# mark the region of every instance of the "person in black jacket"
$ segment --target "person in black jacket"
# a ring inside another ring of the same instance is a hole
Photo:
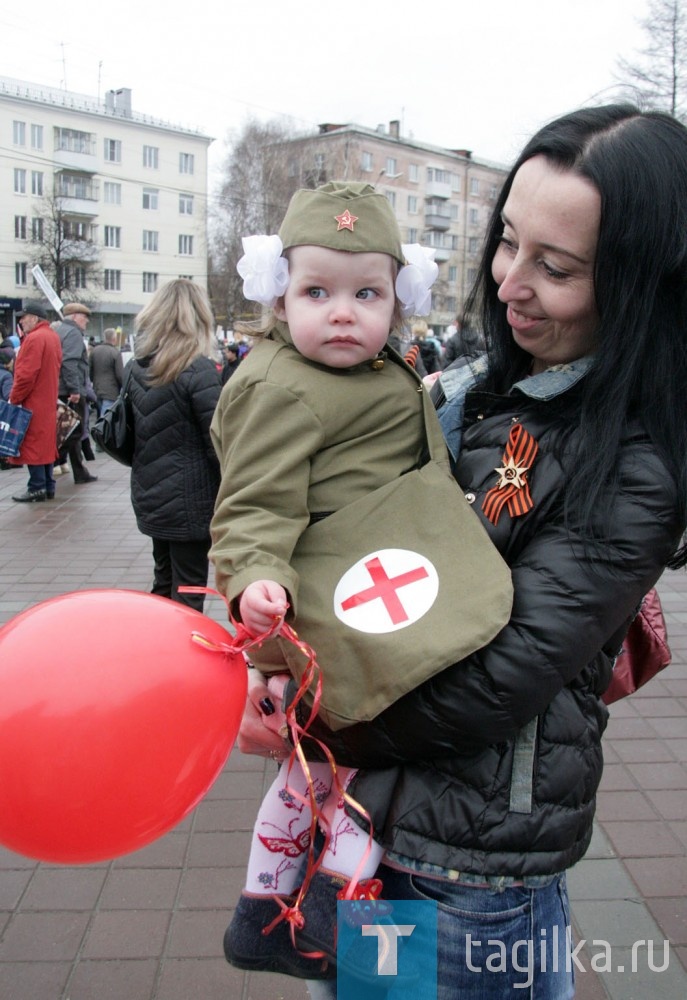
[[[687,129],[673,117],[623,104],[579,110],[547,124],[531,139],[512,168],[494,208],[469,313],[485,337],[487,352],[477,360],[463,358],[441,373],[433,391],[454,463],[456,479],[512,571],[515,598],[510,622],[490,643],[396,702],[372,721],[332,733],[317,718],[308,731],[326,744],[340,765],[362,768],[348,790],[368,811],[387,858],[378,871],[387,900],[435,901],[439,906],[437,948],[426,946],[438,963],[437,1000],[503,998],[526,986],[531,1000],[567,1000],[575,994],[565,871],[583,857],[590,843],[608,711],[602,700],[624,635],[641,600],[665,570],[687,564],[687,412],[683,398],[687,369]],[[279,714],[265,728],[258,709],[267,687],[254,677],[238,744],[245,752],[278,753]],[[312,984],[311,997],[335,996],[329,984]],[[308,753],[318,757],[316,742],[308,740]]]
[[[202,287],[189,280],[179,279],[164,285],[136,318],[137,336],[128,393],[134,418],[135,441],[131,479],[131,498],[139,530],[152,538],[154,565],[153,592],[203,611],[203,596],[178,593],[178,586],[206,586],[208,577],[209,527],[220,479],[219,466],[209,435],[210,424],[221,389],[220,375],[212,358],[214,322],[209,301]]]

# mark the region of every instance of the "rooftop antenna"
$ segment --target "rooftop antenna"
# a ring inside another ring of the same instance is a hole
[[[64,46],[64,42],[61,42],[62,55],[63,71],[63,87],[66,91],[67,88],[66,69],[65,51]]]
[[[101,59],[98,64],[98,76],[97,99],[97,103],[100,104],[100,99],[101,77],[101,73],[103,62]]]

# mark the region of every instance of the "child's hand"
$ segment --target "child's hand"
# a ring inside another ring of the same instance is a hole
[[[426,388],[429,390],[440,377],[443,372],[439,371],[427,375],[423,377],[422,381]]]
[[[279,619],[283,619],[288,606],[286,593],[283,587],[271,580],[260,580],[249,584],[241,595],[239,603],[240,616],[243,623],[252,634],[257,635],[264,633],[274,628]]]

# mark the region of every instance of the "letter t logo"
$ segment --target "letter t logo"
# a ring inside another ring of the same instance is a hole
[[[397,976],[398,938],[409,936],[415,931],[416,924],[394,925],[365,924],[361,929],[363,936],[376,936],[378,940],[378,956],[377,969],[378,975]]]

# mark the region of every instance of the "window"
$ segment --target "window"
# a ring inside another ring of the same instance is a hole
[[[193,255],[193,236],[180,234],[179,237],[179,255]]]
[[[392,191],[385,191],[385,195],[391,207],[395,209],[396,205],[396,192]]]
[[[476,178],[470,178],[470,194],[477,195],[479,194],[479,180]]]
[[[159,148],[147,145],[143,145],[143,166],[152,169],[158,169],[159,165]]]
[[[455,314],[457,307],[457,305],[455,296],[447,296],[445,300],[445,309],[450,312]]]
[[[33,195],[42,197],[44,192],[43,183],[44,174],[40,171],[32,171],[31,177],[32,183],[32,193]]]
[[[449,283],[455,283],[457,280],[457,266],[449,266],[448,271],[448,279]]]
[[[468,285],[471,286],[474,284],[477,278],[477,268],[469,268],[467,271],[467,277]]]
[[[417,164],[409,164],[408,169],[408,178],[410,182],[418,183],[419,179],[419,168]]]
[[[27,236],[27,216],[14,216],[14,231],[15,239],[26,240]]]
[[[39,242],[43,240],[44,236],[44,222],[43,218],[37,217],[33,217],[31,223],[31,238],[33,242]]]
[[[143,272],[142,277],[142,291],[151,293],[156,291],[158,287],[158,282],[159,276],[157,273]]]
[[[91,155],[95,155],[95,138],[93,134],[79,130],[56,127],[54,131],[55,139],[55,150],[62,150]]]
[[[408,228],[408,243],[414,243],[418,242],[418,228]]]
[[[39,150],[43,150],[43,126],[34,124],[31,124],[31,145],[33,149]]]
[[[461,189],[461,176],[455,173],[451,173],[451,186],[452,192],[456,193],[460,193]]]
[[[93,180],[89,175],[81,174],[73,174],[61,173],[56,176],[56,193],[58,196],[82,200],[97,201],[99,194],[99,189],[98,182]]]
[[[479,242],[477,237],[470,237],[468,241],[468,253],[472,255],[478,253],[478,244]]]
[[[444,184],[450,184],[451,180],[451,176],[448,171],[429,167],[427,170],[427,181],[431,183],[432,182]]]
[[[24,146],[26,143],[26,126],[25,122],[15,120],[13,123],[13,145]]]
[[[15,262],[15,285],[27,286],[27,262]]]
[[[62,235],[64,239],[71,240],[86,240],[95,238],[95,227],[88,222],[75,220],[63,219],[62,224]]]
[[[159,246],[159,233],[156,231],[143,230],[143,234],[142,247],[143,251],[152,252],[158,252]]]
[[[193,215],[193,196],[186,194],[179,194],[179,214]]]
[[[104,246],[107,248],[121,248],[121,227],[117,226],[106,225],[104,228]]]
[[[104,272],[104,288],[108,291],[121,291],[121,270],[105,269]]]
[[[385,164],[385,171],[386,175],[392,177],[397,174],[397,162],[396,158],[392,157],[387,157]]]
[[[459,213],[459,204],[451,202],[449,205],[450,218],[454,221],[458,221]]]
[[[121,163],[121,141],[112,139],[104,139],[104,159],[109,162]]]
[[[186,153],[179,153],[179,172],[183,174],[194,174],[194,155]]]
[[[104,201],[108,204],[121,204],[121,193],[122,187],[120,183],[106,182],[104,184]]]
[[[26,170],[24,169],[14,168],[14,193],[21,194],[26,194]]]
[[[151,188],[143,188],[142,205],[143,209],[152,210],[157,210],[158,208],[159,190]]]
[[[408,195],[408,214],[417,214],[418,208],[418,200],[417,196]]]
[[[371,172],[373,169],[373,157],[372,153],[368,152],[362,152],[361,161],[361,169],[365,172]]]
[[[491,201],[496,200],[498,192],[498,188],[496,184],[491,184],[490,186],[489,197]]]
[[[477,225],[479,220],[479,213],[477,208],[469,208],[469,223],[472,225]]]
[[[87,272],[85,267],[78,266],[73,269],[73,287],[76,289],[85,289],[87,286]]]

